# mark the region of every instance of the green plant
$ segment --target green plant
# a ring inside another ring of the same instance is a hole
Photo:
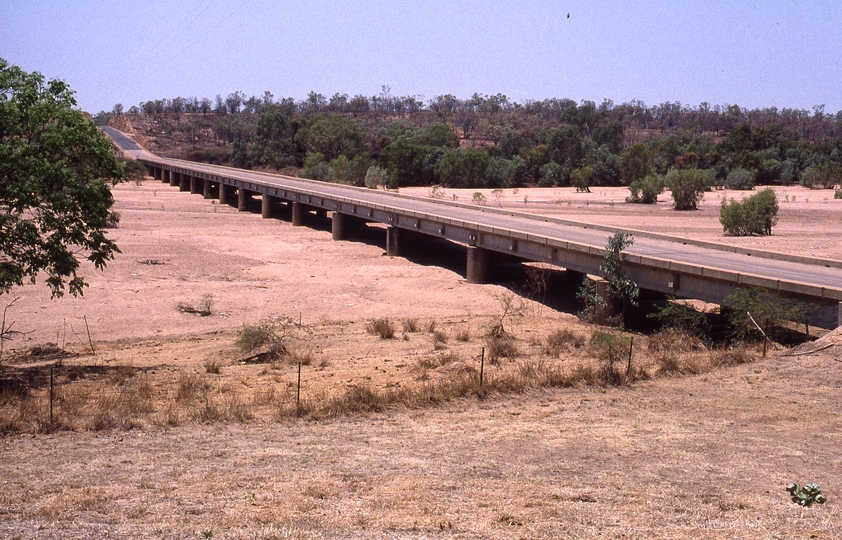
[[[701,201],[708,186],[705,170],[696,169],[686,170],[671,169],[667,175],[666,182],[671,191],[674,202],[674,206],[676,210],[695,210],[699,202]]]
[[[112,143],[78,107],[72,90],[61,80],[46,81],[39,72],[28,73],[0,58],[0,208],[0,295],[42,275],[54,298],[62,295],[67,288],[73,296],[81,295],[86,284],[78,272],[82,256],[100,270],[120,252],[115,243],[105,235],[114,200],[109,187],[124,178],[124,167],[116,160]]]
[[[806,320],[807,312],[804,307],[789,300],[770,290],[756,287],[745,289],[738,289],[723,300],[724,307],[723,312],[731,327],[734,336],[737,340],[754,339],[759,339],[761,336],[755,323],[768,335],[787,321],[802,323]]]
[[[826,503],[826,498],[821,491],[820,485],[816,483],[807,484],[802,487],[795,483],[791,483],[786,486],[786,490],[791,496],[792,502],[804,507],[810,507],[813,503],[822,504]]]
[[[665,181],[663,176],[657,175],[649,175],[641,180],[635,180],[629,186],[630,196],[626,198],[626,202],[633,203],[648,204],[652,204],[656,203],[659,195],[662,194],[665,188]]]
[[[837,189],[836,190],[834,194],[834,199],[842,199],[842,187],[841,187]]]
[[[604,252],[604,259],[600,266],[600,270],[607,282],[606,297],[620,301],[619,322],[622,324],[628,304],[636,307],[639,294],[639,288],[635,281],[628,275],[622,260],[622,251],[633,244],[633,237],[625,232],[618,232],[608,238],[608,243]],[[581,287],[577,293],[576,298],[584,304],[584,308],[580,315],[584,320],[595,321],[600,311],[608,306],[608,301],[597,293],[597,285],[586,276]]]
[[[479,205],[485,205],[487,201],[486,197],[480,192],[474,192],[472,196],[472,202]]]
[[[812,189],[831,189],[837,184],[842,183],[842,164],[834,162],[827,162],[810,166],[805,171],[802,176],[800,183],[803,186]]]
[[[729,189],[740,190],[750,190],[754,189],[754,182],[752,179],[751,173],[747,169],[741,168],[737,168],[730,171],[725,180],[725,187]]]
[[[779,208],[775,192],[771,189],[767,188],[752,196],[745,199],[741,202],[732,199],[728,202],[723,198],[720,209],[720,221],[726,234],[733,236],[766,235],[771,235],[773,225],[777,224],[777,215]]]
[[[648,314],[647,317],[656,320],[660,325],[661,331],[670,331],[685,332],[703,339],[708,339],[711,331],[711,326],[707,314],[696,309],[693,305],[686,301],[678,300],[674,297],[669,297],[665,305],[659,308],[656,312]]]

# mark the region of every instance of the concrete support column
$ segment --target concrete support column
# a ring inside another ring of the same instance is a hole
[[[332,239],[336,241],[345,240],[347,237],[346,225],[347,225],[346,215],[339,212],[331,212],[332,235]]]
[[[200,185],[203,181],[201,179],[194,176],[190,176],[190,194],[196,194],[200,193]]]
[[[179,181],[179,191],[189,191],[191,183],[191,176],[181,173],[178,175]]]
[[[161,179],[163,183],[167,183],[167,185],[170,181],[169,175],[169,171],[164,169],[160,169],[160,179]]]
[[[238,188],[238,211],[246,211],[248,208],[248,204],[251,199],[251,196],[249,192],[243,188]]]
[[[208,199],[212,198],[212,182],[208,180],[204,180],[203,183],[203,198]]]
[[[262,201],[261,212],[262,218],[267,219],[272,218],[273,216],[274,199],[268,194],[262,194]]]
[[[398,227],[387,226],[386,245],[386,251],[388,256],[401,256],[401,231]]]
[[[304,226],[304,218],[305,210],[302,204],[294,201],[291,203],[292,207],[292,226]]]
[[[474,246],[467,246],[467,264],[466,277],[468,283],[477,284],[482,284],[487,283],[488,275],[488,250]]]
[[[596,287],[596,294],[605,301],[605,307],[598,311],[595,315],[595,323],[603,325],[608,324],[610,318],[616,316],[619,312],[619,307],[615,298],[610,297],[608,294],[608,281],[600,277],[592,277]]]
[[[170,186],[178,186],[179,184],[179,175],[177,172],[173,171],[169,171],[169,182]]]
[[[226,184],[219,183],[219,204],[222,205],[228,204],[229,188]]]

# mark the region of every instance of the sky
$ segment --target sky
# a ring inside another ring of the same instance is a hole
[[[270,92],[277,98],[305,99],[308,93],[375,96],[387,85],[394,96],[419,96],[425,101],[446,93],[464,99],[474,94],[504,94],[516,102],[557,98],[625,103],[637,98],[650,105],[677,101],[690,106],[735,104],[748,108],[809,109],[824,104],[826,114],[842,110],[842,4],[839,0],[787,1],[651,0],[623,1],[575,0],[466,1],[458,0],[368,1],[203,0],[4,0],[0,15],[0,56],[10,63],[69,83],[81,108],[94,114],[121,102],[126,109],[143,101],[177,97],[213,97],[241,90],[248,96]]]

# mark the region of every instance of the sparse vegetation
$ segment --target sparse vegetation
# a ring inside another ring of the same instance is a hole
[[[395,335],[395,330],[393,325],[388,318],[377,318],[369,321],[366,325],[366,329],[369,334],[377,335],[382,339],[393,339]]]
[[[179,302],[176,309],[181,312],[195,314],[204,317],[212,315],[212,311],[214,299],[214,295],[210,293],[204,295],[198,305],[199,306],[184,302]]]
[[[824,504],[827,500],[822,492],[819,484],[815,483],[806,484],[801,487],[798,484],[792,483],[786,486],[786,490],[791,496],[792,502],[804,507],[809,507],[813,504]]]
[[[657,175],[649,175],[641,180],[635,180],[629,186],[630,196],[625,200],[630,203],[649,204],[653,204],[657,202],[658,196],[662,194],[665,188],[665,181],[663,176]]]

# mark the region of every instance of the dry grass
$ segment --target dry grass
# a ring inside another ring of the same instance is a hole
[[[366,326],[366,329],[369,334],[377,335],[382,339],[393,339],[395,335],[395,329],[391,322],[388,318],[377,318],[369,321]]]

